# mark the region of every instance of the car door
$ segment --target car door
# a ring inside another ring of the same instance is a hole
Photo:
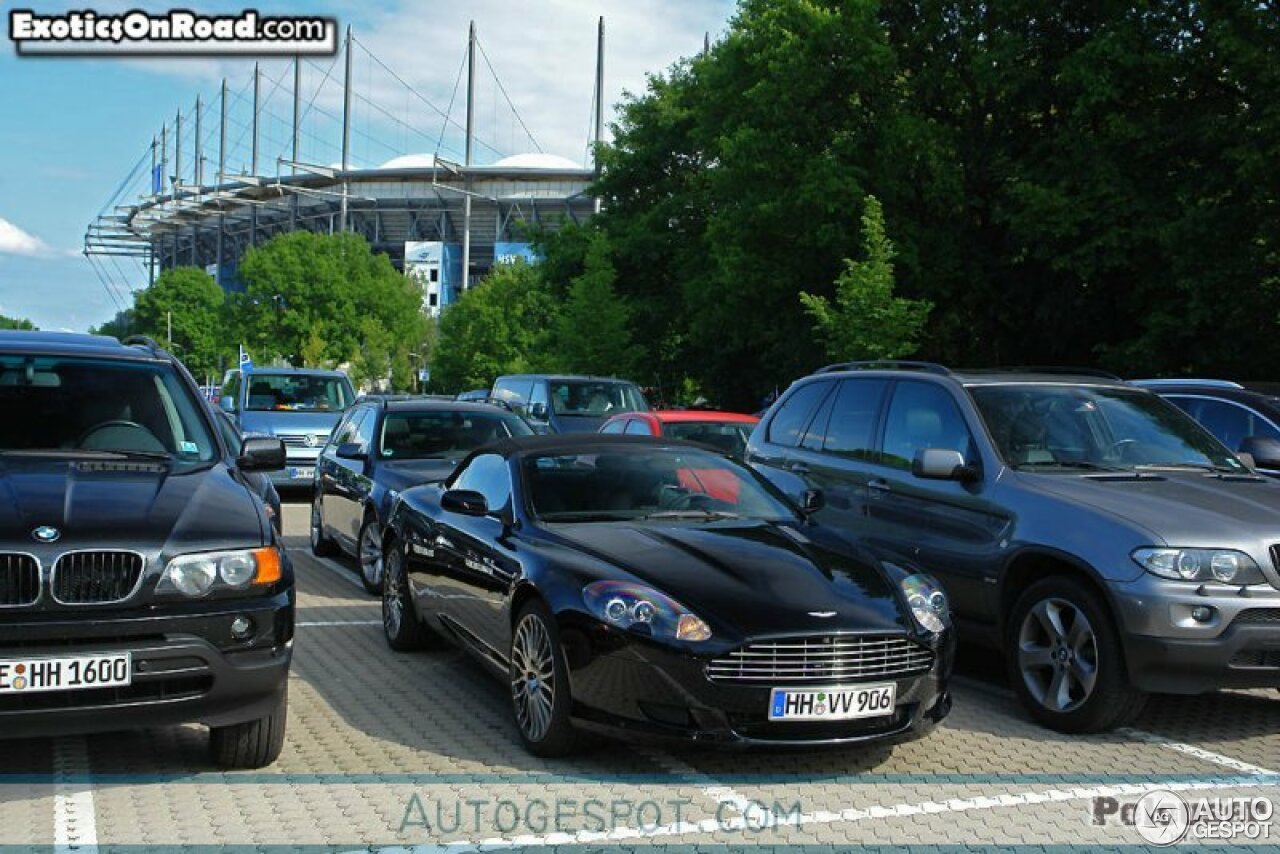
[[[810,426],[837,384],[833,380],[819,380],[793,386],[771,410],[766,421],[754,433],[747,449],[747,462],[795,501],[799,502],[810,485],[808,478],[811,464],[818,455],[812,448],[804,448],[801,444]]]
[[[829,394],[801,440],[796,456],[808,470],[805,479],[809,487],[823,490],[825,505],[817,515],[818,520],[860,536],[867,535],[868,483],[872,476],[878,428],[890,381],[878,378],[842,379],[833,393]]]
[[[911,464],[917,452],[928,447],[959,451],[971,466],[981,465],[973,430],[950,391],[940,384],[910,380],[895,381],[882,421],[880,445],[867,482],[867,537],[909,557],[944,583],[956,615],[973,619],[989,619],[991,592],[1001,557],[999,544],[1011,521],[1005,511],[985,497],[985,482],[928,480],[912,475]]]
[[[442,511],[440,517],[443,539],[437,537],[436,545],[439,564],[448,579],[444,586],[450,588],[450,597],[443,607],[444,613],[499,660],[506,660],[510,634],[505,605],[521,571],[509,525],[512,497],[512,484],[508,461],[499,454],[484,454],[474,458],[450,485],[450,489],[471,490],[484,495],[491,512],[480,517]]]
[[[354,550],[357,543],[364,516],[365,501],[372,489],[373,456],[376,434],[381,421],[381,407],[370,407],[355,426],[352,442],[358,446],[361,456],[356,459],[340,459],[343,469],[344,488],[342,494],[344,510],[343,521],[343,533],[350,541]]]
[[[331,530],[337,528],[341,507],[338,493],[341,486],[340,476],[344,470],[336,454],[338,446],[347,441],[354,433],[354,427],[366,410],[362,407],[358,407],[349,411],[338,424],[321,450],[317,458],[316,487],[318,491],[317,498],[320,505],[324,525]]]
[[[328,467],[330,474],[327,485],[324,509],[326,521],[342,546],[353,552],[355,548],[355,534],[352,530],[353,505],[357,498],[356,487],[356,468],[363,465],[363,461],[341,458],[336,453],[341,446],[360,443],[360,431],[366,421],[374,421],[374,416],[369,407],[357,407],[344,435],[336,438],[331,463]]]

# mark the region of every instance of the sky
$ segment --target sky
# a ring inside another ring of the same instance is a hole
[[[254,5],[261,13],[333,15],[341,28],[351,25],[355,39],[352,159],[356,167],[373,167],[400,154],[440,151],[442,157],[461,160],[464,93],[458,85],[469,21],[474,19],[482,54],[477,61],[475,162],[538,149],[585,164],[590,131],[598,16],[606,18],[605,123],[625,92],[642,92],[647,74],[659,73],[726,31],[734,0],[389,0],[381,3],[265,0]],[[28,318],[41,328],[83,331],[112,317],[129,296],[123,289],[146,286],[145,269],[128,258],[105,262],[102,271],[120,290],[109,290],[82,251],[85,229],[117,192],[136,163],[149,163],[151,139],[182,110],[185,117],[184,170],[189,181],[195,153],[190,115],[197,95],[203,97],[206,182],[216,170],[218,95],[223,77],[228,79],[228,174],[247,166],[251,148],[246,129],[251,116],[252,58],[19,58],[8,39],[8,10],[23,7],[43,14],[90,8],[99,13],[184,8],[211,15],[241,11],[248,0],[156,4],[140,0],[56,3],[0,0],[0,165],[0,315]],[[317,56],[304,65],[303,99],[307,106],[300,160],[322,164],[340,161],[341,60]],[[263,61],[260,160],[273,164],[290,137],[292,68],[286,62]],[[144,170],[122,190],[130,202],[149,187]]]

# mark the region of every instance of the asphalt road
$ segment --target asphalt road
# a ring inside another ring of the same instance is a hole
[[[263,772],[223,773],[207,762],[205,733],[197,727],[90,736],[0,742],[0,843],[75,850],[90,846],[320,846],[331,849],[449,850],[556,845],[723,847],[816,845],[839,851],[859,844],[1004,845],[1134,845],[1145,840],[1119,817],[1151,789],[1173,790],[1188,800],[1203,797],[1271,798],[1280,782],[1280,696],[1266,692],[1227,692],[1196,698],[1156,698],[1132,729],[1100,736],[1066,737],[1040,728],[1023,716],[987,653],[968,651],[955,686],[955,711],[931,738],[895,748],[751,752],[591,743],[578,758],[552,761],[532,758],[518,744],[503,687],[456,651],[393,654],[383,643],[377,602],[359,587],[351,562],[314,559],[306,546],[306,505],[289,504],[285,514],[286,535],[299,575],[299,607],[287,745],[279,762]],[[1260,834],[1274,829],[1266,820],[1254,828]]]

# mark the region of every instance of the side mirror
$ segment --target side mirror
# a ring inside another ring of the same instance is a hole
[[[547,404],[543,402],[537,402],[529,404],[527,411],[530,418],[540,421],[546,421],[548,416]]]
[[[801,510],[807,515],[811,515],[819,511],[824,508],[826,504],[825,495],[823,491],[819,489],[808,489],[804,491],[801,502]]]
[[[286,464],[286,453],[283,441],[270,437],[246,437],[242,442],[237,464],[241,470],[249,472],[263,472],[283,469]]]
[[[218,401],[218,404],[222,410],[230,413],[234,413],[236,409],[235,395],[221,395]]]
[[[912,474],[918,478],[936,480],[949,480],[963,482],[971,482],[979,479],[977,470],[967,465],[961,452],[949,449],[925,448],[917,450],[912,463]]]
[[[363,461],[367,456],[361,443],[347,442],[339,445],[336,450],[336,456],[342,459]]]
[[[447,511],[470,516],[485,516],[488,512],[487,501],[481,493],[470,490],[451,490],[446,491],[441,498],[441,508]]]
[[[1239,452],[1251,456],[1258,468],[1275,470],[1280,468],[1280,440],[1269,437],[1256,436],[1246,438],[1241,442]]]

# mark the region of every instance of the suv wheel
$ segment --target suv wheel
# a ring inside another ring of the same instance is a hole
[[[382,529],[375,515],[369,513],[360,529],[357,552],[362,582],[368,593],[377,594],[382,590],[382,577],[384,573],[384,555],[382,537]]]
[[[1147,695],[1129,685],[1119,634],[1114,627],[1108,609],[1098,595],[1078,581],[1068,577],[1051,577],[1034,584],[1018,598],[1008,621],[1006,647],[1011,681],[1020,699],[1039,723],[1061,732],[1076,733],[1104,731],[1123,724],[1140,712]]]
[[[310,546],[313,554],[319,557],[331,557],[337,554],[337,546],[335,542],[324,535],[323,528],[320,497],[317,495],[313,500],[310,523]]]
[[[214,761],[223,768],[258,769],[271,764],[278,758],[283,748],[287,715],[287,687],[281,694],[278,704],[268,716],[253,721],[224,727],[215,727],[210,729],[210,748]]]

